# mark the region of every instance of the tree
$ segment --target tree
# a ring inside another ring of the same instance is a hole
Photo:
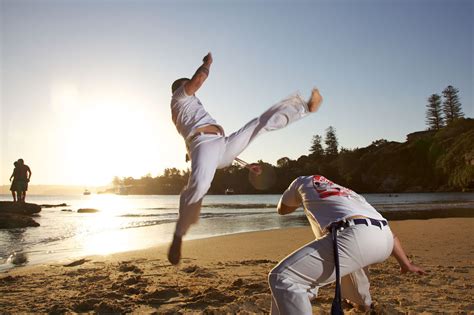
[[[324,150],[321,143],[322,139],[323,138],[319,135],[314,135],[312,139],[312,144],[310,148],[310,154],[314,156],[320,156],[324,155]]]
[[[426,114],[426,122],[428,126],[429,129],[434,130],[438,130],[443,127],[444,121],[443,122],[441,103],[441,97],[437,94],[432,94],[428,99],[428,104],[425,106],[427,107]]]
[[[326,155],[330,156],[334,156],[338,154],[338,142],[335,129],[331,126],[329,126],[326,130],[326,135],[325,139],[326,149],[325,151]]]
[[[288,167],[291,161],[288,157],[283,157],[277,160],[277,166],[280,168]]]
[[[455,120],[459,118],[464,117],[458,95],[459,90],[450,85],[442,92],[444,97],[443,108],[444,113],[446,122],[448,124]]]

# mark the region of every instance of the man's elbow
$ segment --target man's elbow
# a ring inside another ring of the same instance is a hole
[[[297,207],[291,207],[284,204],[280,204],[277,208],[278,214],[283,215],[285,215],[291,213],[296,210]]]

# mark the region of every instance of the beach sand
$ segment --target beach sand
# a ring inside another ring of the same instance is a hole
[[[306,227],[237,234],[184,242],[183,262],[177,267],[171,266],[166,259],[167,246],[106,256],[96,256],[77,261],[70,266],[55,264],[19,268],[0,274],[0,312],[12,313],[21,312],[45,312],[54,313],[77,312],[120,313],[128,312],[141,313],[243,313],[268,313],[270,308],[270,293],[267,282],[267,274],[278,261],[313,238],[310,228]],[[381,264],[371,266],[371,291],[374,302],[374,312],[380,314],[409,313],[474,313],[473,289],[474,259],[473,237],[474,218],[447,218],[442,219],[390,221],[391,228],[399,237],[409,257],[429,272],[425,275],[401,275],[396,261],[392,258]],[[333,294],[333,285],[321,289],[319,297],[313,301],[313,313],[324,314],[329,312]],[[350,314],[356,311],[346,304],[345,311]]]

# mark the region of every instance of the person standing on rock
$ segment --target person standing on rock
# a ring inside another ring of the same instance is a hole
[[[18,162],[17,171],[15,178],[17,182],[16,184],[17,186],[17,196],[18,202],[25,202],[26,194],[27,189],[28,191],[28,184],[30,180],[32,174],[31,170],[29,166],[24,164],[24,159],[20,159],[16,162]]]
[[[13,200],[13,202],[17,202],[17,195],[19,195],[18,187],[17,182],[18,165],[18,161],[15,161],[14,164],[14,169],[11,176],[10,177],[9,181],[11,182],[10,190],[12,194]]]
[[[249,122],[238,131],[226,136],[223,127],[217,123],[205,109],[200,100],[195,94],[208,77],[213,59],[210,52],[203,59],[202,65],[197,69],[192,78],[183,78],[173,81],[171,105],[172,119],[178,131],[184,138],[191,162],[191,174],[187,185],[180,196],[179,215],[172,243],[168,253],[168,260],[173,264],[178,264],[181,257],[182,238],[187,232],[191,225],[198,221],[203,198],[209,189],[216,170],[231,165],[234,159],[259,135],[268,131],[280,129],[318,110],[323,99],[316,88],[314,88],[308,101],[304,100],[299,94],[295,94],[281,101],[267,109],[263,114]]]

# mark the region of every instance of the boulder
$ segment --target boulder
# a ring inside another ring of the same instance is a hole
[[[0,213],[0,229],[22,228],[27,227],[35,227],[39,226],[39,223],[38,223],[32,218],[26,215],[17,214],[5,213]]]
[[[99,210],[91,208],[80,208],[82,209],[78,209],[77,212],[80,213],[94,213],[99,212]]]
[[[8,201],[0,201],[0,213],[11,213],[25,215],[30,215],[41,212],[41,206],[31,203],[14,202]]]
[[[27,227],[36,227],[40,225],[30,216],[40,212],[42,207],[36,204],[28,203],[24,203],[5,201],[0,201],[0,229],[22,228]]]

